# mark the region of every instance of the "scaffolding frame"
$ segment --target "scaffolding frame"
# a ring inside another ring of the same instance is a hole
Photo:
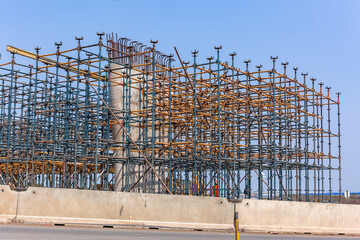
[[[256,71],[250,71],[250,60],[244,61],[245,66],[241,68],[235,67],[236,53],[229,53],[231,63],[220,61],[221,46],[215,47],[216,58],[210,57],[203,63],[198,62],[198,51],[192,51],[192,63],[182,61],[175,47],[176,57],[180,64],[175,66],[175,56],[162,54],[156,50],[157,41],[151,41],[152,46],[148,47],[139,42],[109,34],[104,45],[103,33],[99,33],[99,43],[85,46],[81,45],[82,38],[75,38],[79,42],[74,49],[61,50],[62,43],[56,43],[56,53],[41,55],[38,46],[33,53],[9,46],[11,61],[0,65],[0,184],[9,184],[13,189],[22,190],[30,186],[127,191],[205,196],[219,196],[231,199],[248,198],[306,201],[334,201],[333,186],[336,182],[341,197],[340,92],[334,101],[330,96],[330,88],[303,73],[299,76],[297,68],[293,68],[293,77],[289,77],[287,61],[277,70],[277,57],[271,57],[273,68],[265,71],[262,65],[255,66]],[[112,97],[115,88],[119,99],[115,107]],[[338,178],[337,182],[333,180],[334,173]]]

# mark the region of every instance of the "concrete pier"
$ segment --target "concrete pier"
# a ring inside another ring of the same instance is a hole
[[[126,78],[121,78],[116,74],[112,73],[110,76],[112,80],[110,90],[110,101],[111,107],[115,113],[125,112],[124,114],[130,115],[131,111],[135,111],[140,109],[139,102],[140,104],[140,89],[137,82],[131,83],[132,87],[125,89],[123,84],[125,84]],[[115,176],[114,189],[117,191],[124,191],[125,184],[131,186],[136,182],[136,178],[139,172],[139,167],[134,164],[131,164],[131,157],[138,155],[138,152],[126,152],[126,149],[116,150],[115,156],[130,161],[128,164],[116,163],[114,166],[115,172]],[[120,142],[126,141],[126,136],[121,129],[119,125],[115,124],[112,128],[113,136],[113,140]],[[130,129],[126,129],[130,134],[131,138],[135,141],[137,141],[139,137],[139,127],[132,125]],[[132,70],[128,73],[124,70],[113,70],[113,71],[123,74],[122,71],[125,71],[124,73],[128,75],[128,80],[134,74],[139,73],[135,70]],[[126,174],[130,174],[129,175],[128,183],[126,183]]]

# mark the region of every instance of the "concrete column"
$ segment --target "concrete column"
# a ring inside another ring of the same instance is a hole
[[[115,182],[114,187],[115,191],[122,191],[126,183],[124,182],[126,178],[124,174],[129,174],[129,188],[133,185],[137,179],[139,168],[129,159],[129,164],[116,163],[114,166],[115,172]],[[121,77],[114,73],[110,75],[112,81],[110,89],[110,104],[114,112],[118,113],[123,110],[123,106],[124,100],[126,103],[126,97],[123,92],[125,86],[121,85],[125,79]],[[132,88],[128,88],[127,90],[130,91],[130,111],[139,110],[139,99],[140,95],[139,84],[135,82],[132,82]],[[121,129],[119,125],[113,125],[112,131],[113,135],[113,139],[124,144],[126,137]],[[130,158],[139,154],[136,152],[131,152],[127,155],[126,149],[116,150],[115,156],[118,157],[125,158],[123,159]],[[138,140],[140,128],[132,124],[129,132],[131,137],[135,142]],[[116,65],[112,64],[109,68],[116,69],[121,65]],[[131,75],[135,74],[138,72],[135,70],[131,70]],[[113,70],[116,72],[121,73],[120,71],[125,71],[123,70]],[[134,115],[132,113],[130,117]]]
[[[112,81],[110,89],[110,104],[114,111],[115,112],[120,112],[123,108],[123,104],[125,100],[123,91],[124,87],[129,89],[131,97],[130,100],[130,107],[131,111],[140,110],[139,102],[140,98],[140,85],[132,79],[131,89],[122,85],[124,78],[115,73],[120,73],[125,70],[115,70],[121,66],[113,63],[110,67],[113,71],[110,75]],[[149,167],[146,163],[140,167],[133,162],[132,162],[131,157],[139,156],[139,152],[135,150],[127,154],[126,149],[116,150],[116,157],[120,157],[126,159],[130,158],[129,164],[118,163],[114,165],[115,173],[115,182],[114,187],[115,191],[124,191],[125,181],[126,179],[124,174],[129,174],[129,180],[128,184],[130,189],[137,180],[140,172],[140,176]],[[158,184],[154,184],[157,180],[155,176],[152,176],[153,172],[149,170],[146,176],[141,180],[146,182],[146,186],[143,187],[148,190],[158,192]],[[113,130],[113,140],[120,142],[123,144],[126,139],[119,125],[113,125],[112,132]],[[140,132],[142,134],[146,129],[135,126],[136,122],[133,122],[129,132],[132,139],[137,143]],[[168,134],[165,129],[155,129],[155,141],[168,142]],[[151,124],[152,119],[150,116],[149,121],[147,139],[150,148],[151,146],[152,133]],[[136,69],[132,69],[131,74],[133,79],[137,79],[139,73]],[[132,113],[130,117],[137,118],[140,118],[133,113]],[[149,75],[148,79],[152,79],[151,75]],[[152,177],[154,178],[155,182],[151,181]],[[163,138],[160,140],[160,135]],[[145,115],[145,112],[141,113]],[[136,187],[133,191],[137,189]],[[155,122],[155,124],[159,122]]]

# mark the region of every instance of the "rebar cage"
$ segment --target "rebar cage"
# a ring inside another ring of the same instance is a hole
[[[85,46],[81,44],[82,38],[76,38],[78,44],[74,49],[61,50],[61,42],[56,44],[56,52],[49,54],[40,54],[40,48],[36,48],[34,53],[10,46],[11,61],[0,65],[0,184],[8,184],[14,189],[22,190],[32,186],[143,192],[226,197],[230,199],[243,198],[274,199],[304,201],[334,201],[333,189],[336,184],[341,197],[340,93],[336,93],[335,100],[330,97],[330,88],[312,78],[308,79],[307,74],[299,74],[297,68],[293,68],[290,77],[287,62],[277,69],[277,57],[271,57],[273,67],[269,70],[263,70],[260,64],[250,71],[250,60],[245,61],[242,68],[235,67],[236,52],[229,55],[230,63],[220,61],[221,46],[215,48],[216,58],[211,57],[202,63],[198,63],[198,51],[192,52],[192,63],[182,61],[175,47],[178,66],[174,65],[175,57],[156,52],[157,41],[152,41],[149,47],[139,42],[107,34],[106,45],[101,32],[98,43]]]

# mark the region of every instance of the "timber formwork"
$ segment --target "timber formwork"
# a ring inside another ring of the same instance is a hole
[[[214,48],[215,57],[210,57],[204,62],[198,62],[198,51],[192,52],[192,62],[183,62],[175,47],[175,56],[162,54],[156,50],[157,41],[152,41],[150,46],[128,39],[108,35],[104,45],[103,34],[99,34],[99,42],[91,45],[81,45],[82,38],[76,38],[78,45],[71,49],[63,50],[61,42],[55,44],[56,52],[42,55],[40,47],[32,53],[8,45],[12,60],[0,64],[0,184],[9,184],[12,188],[20,190],[31,186],[110,190],[225,197],[232,199],[243,198],[274,199],[304,201],[334,201],[333,189],[341,193],[340,93],[336,93],[335,99],[331,98],[330,88],[294,68],[290,70],[287,63],[277,64],[277,57],[271,57],[272,69],[263,69],[262,64],[252,68],[249,59],[239,68],[235,65],[236,53],[229,54],[228,61],[220,61],[221,46]]]

